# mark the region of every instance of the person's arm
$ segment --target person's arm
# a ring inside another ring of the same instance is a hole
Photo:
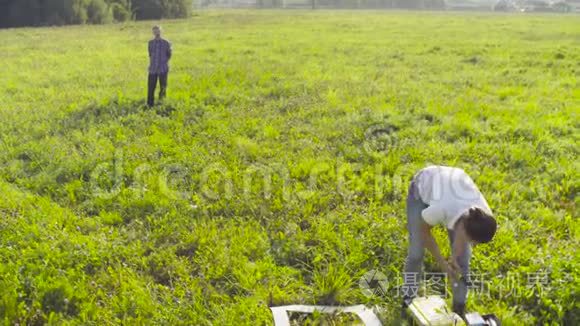
[[[442,255],[440,251],[439,247],[436,241],[431,232],[432,226],[423,221],[421,223],[421,235],[424,246],[433,256],[442,269],[445,270],[447,269],[447,263],[445,259]]]
[[[148,45],[148,50],[149,58],[151,58],[152,54],[152,49],[151,42],[149,42]]]
[[[168,42],[167,55],[168,60],[170,60],[172,56],[172,49],[171,44],[172,43]]]
[[[436,205],[432,205],[422,211],[421,231],[421,235],[424,246],[433,256],[436,261],[443,271],[453,278],[456,278],[456,274],[454,266],[449,264],[442,255],[436,241],[431,232],[432,227],[444,220],[445,212],[441,208]]]
[[[455,233],[454,240],[452,246],[453,258],[451,263],[458,269],[460,269],[458,262],[459,261],[459,257],[463,256],[465,251],[470,245],[465,229],[464,224],[464,219],[460,218],[456,223],[455,228]]]

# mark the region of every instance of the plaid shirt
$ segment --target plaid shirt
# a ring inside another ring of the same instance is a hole
[[[166,40],[161,38],[157,39],[157,38],[150,41],[149,40],[148,49],[150,61],[149,70],[149,74],[160,74],[169,72],[168,62],[171,57],[172,53],[171,44]]]

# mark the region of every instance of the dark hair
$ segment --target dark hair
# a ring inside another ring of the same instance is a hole
[[[486,243],[491,241],[495,234],[497,229],[497,223],[494,217],[477,207],[473,207],[468,210],[468,212],[464,213],[462,217],[465,230],[469,238],[479,243]]]

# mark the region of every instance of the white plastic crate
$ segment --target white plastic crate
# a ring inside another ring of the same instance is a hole
[[[415,322],[421,326],[447,326],[460,325],[465,326],[465,323],[461,317],[450,310],[447,306],[446,302],[439,296],[430,296],[426,297],[419,297],[414,299],[409,306],[408,309]]]

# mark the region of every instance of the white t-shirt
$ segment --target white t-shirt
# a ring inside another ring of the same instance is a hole
[[[449,229],[453,229],[456,222],[462,214],[466,212],[472,207],[478,207],[488,214],[492,215],[491,209],[472,179],[461,169],[452,167],[440,166],[430,166],[422,170],[416,181],[421,200],[430,206],[422,211],[422,218],[429,224],[433,226],[439,224],[443,224]]]

